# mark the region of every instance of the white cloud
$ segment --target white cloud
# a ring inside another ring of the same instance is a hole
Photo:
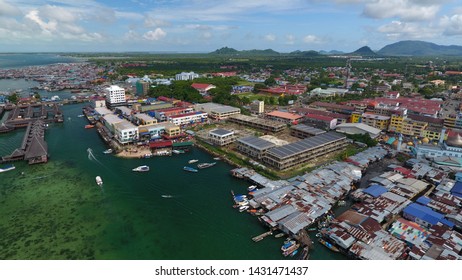
[[[165,37],[167,34],[165,31],[160,28],[157,28],[153,31],[149,31],[144,34],[143,33],[143,38],[147,40],[153,41],[157,41]]]
[[[166,27],[171,25],[171,23],[165,20],[157,18],[151,15],[146,15],[144,19],[144,26],[148,28],[159,27]]]
[[[7,1],[3,0],[0,0],[0,16],[17,16],[22,14],[20,9],[16,6],[11,4]]]
[[[268,34],[264,36],[264,38],[266,41],[270,41],[271,42],[276,41],[277,38],[276,35],[272,34]]]
[[[366,2],[363,13],[367,17],[383,19],[386,18],[398,18],[405,21],[424,21],[434,19],[440,8],[441,2],[423,0],[425,1],[409,0],[375,0]]]
[[[286,40],[285,43],[289,45],[291,45],[295,44],[295,40],[296,40],[295,36],[291,34],[289,34],[285,36]]]
[[[208,40],[212,38],[213,36],[211,32],[204,32],[201,34],[201,38],[205,40]]]
[[[440,21],[440,25],[443,29],[443,34],[450,36],[457,35],[462,35],[462,12],[461,14],[457,14],[450,16],[444,16]]]
[[[47,5],[41,8],[40,9],[40,13],[42,16],[51,20],[55,20],[61,22],[72,22],[76,21],[77,17],[76,18],[76,13],[66,8],[62,7]]]
[[[324,43],[322,42],[325,41],[320,38],[314,35],[307,35],[303,38],[303,42],[310,44],[317,44]]]
[[[392,21],[392,22],[381,26],[377,29],[379,32],[385,34],[388,38],[393,40],[408,39],[418,39],[431,38],[435,36],[439,33],[437,29],[428,27],[422,26],[416,23],[412,23],[397,21]]]

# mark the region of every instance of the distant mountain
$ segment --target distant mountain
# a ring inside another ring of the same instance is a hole
[[[213,52],[209,53],[211,54],[222,55],[234,55],[240,53],[236,49],[227,47],[223,47],[219,49],[218,49]]]
[[[379,55],[390,56],[462,56],[462,46],[451,45],[451,46],[438,45],[433,43],[422,41],[401,41],[386,46],[379,50],[378,53]]]
[[[328,52],[326,51],[321,50],[319,53],[325,55],[334,55],[345,54],[345,52],[336,50],[332,50]]]
[[[242,56],[278,56],[281,54],[271,49],[259,50],[254,49],[252,50],[245,50],[239,51],[233,48],[225,47],[218,49],[213,52],[212,52],[208,54],[215,55],[221,55]]]
[[[313,50],[307,51],[302,51],[299,50],[291,52],[290,51],[289,55],[294,56],[312,57],[321,56],[322,54]]]
[[[352,55],[356,55],[372,57],[370,56],[376,56],[378,55],[367,46],[364,46],[349,54]]]

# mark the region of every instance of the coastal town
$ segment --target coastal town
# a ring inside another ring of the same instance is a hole
[[[45,163],[51,159],[45,139],[47,123],[57,122],[66,123],[60,107],[72,103],[82,103],[82,116],[89,123],[81,129],[95,129],[107,148],[106,153],[125,158],[151,158],[169,156],[199,148],[212,154],[215,161],[222,160],[234,166],[229,175],[248,181],[250,187],[245,194],[232,193],[231,205],[242,213],[254,216],[269,230],[253,240],[257,242],[269,236],[285,236],[286,241],[281,240],[282,255],[307,260],[316,241],[332,251],[354,259],[381,260],[462,260],[462,129],[460,81],[453,82],[462,72],[441,69],[430,61],[424,66],[425,72],[410,76],[396,71],[363,69],[351,67],[363,57],[340,57],[345,66],[325,67],[321,69],[294,68],[276,71],[270,66],[243,71],[235,64],[219,66],[221,71],[208,73],[180,72],[170,76],[146,73],[139,75],[127,72],[134,69],[144,69],[145,63],[110,63],[103,65],[90,62],[68,63],[0,70],[0,79],[23,79],[38,82],[39,86],[27,92],[16,91],[2,92],[0,96],[0,134],[26,127],[23,144],[10,155],[1,155],[2,171],[8,171],[16,160],[25,160],[30,164]],[[157,88],[173,86],[178,83],[186,83],[201,100],[182,100],[172,96],[153,94]],[[240,102],[219,102],[220,85],[213,83],[231,78],[240,81],[227,89],[230,99]],[[73,94],[71,99],[39,97],[35,90],[54,92],[66,90]],[[183,170],[193,172],[213,166],[214,162],[200,165],[192,161]],[[149,166],[140,166],[136,171],[149,172]],[[427,91],[430,87],[433,91],[430,97]]]

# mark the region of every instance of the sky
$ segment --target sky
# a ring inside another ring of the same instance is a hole
[[[462,1],[458,0],[190,0],[60,0],[53,1],[39,0],[0,0],[0,52],[131,52],[136,51],[159,52],[210,52],[225,46],[239,50],[262,49],[271,49],[281,52],[289,52],[297,50],[336,50],[351,52],[363,46],[378,50],[386,45],[403,40],[421,40],[444,45],[462,45]]]

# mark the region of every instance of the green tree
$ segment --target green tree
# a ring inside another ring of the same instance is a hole
[[[9,96],[8,97],[9,102],[16,104],[18,103],[19,99],[19,97],[17,93],[14,93]]]

